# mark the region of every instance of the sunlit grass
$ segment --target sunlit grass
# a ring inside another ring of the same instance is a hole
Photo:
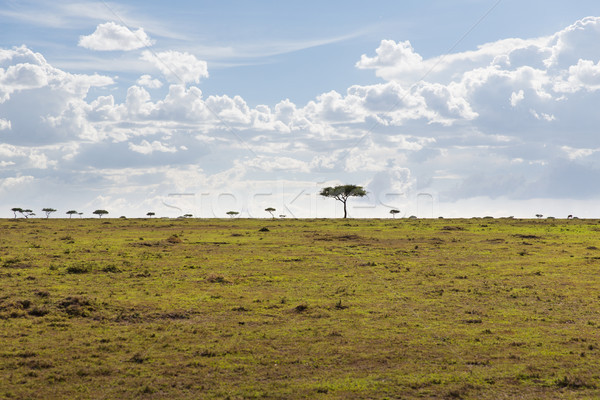
[[[550,221],[474,219],[462,220],[101,220],[1,220],[0,232],[0,398],[529,398],[593,398],[600,395],[597,363],[600,343],[600,228],[595,220]]]

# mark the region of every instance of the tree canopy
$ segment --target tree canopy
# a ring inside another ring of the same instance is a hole
[[[35,213],[30,209],[21,209],[19,212],[26,218],[28,218],[30,216],[35,216]]]
[[[52,213],[57,211],[56,209],[50,208],[43,208],[42,211],[45,212],[46,216],[46,218],[49,218],[49,215]]]
[[[344,218],[347,218],[347,201],[349,197],[363,197],[367,195],[367,193],[362,186],[352,185],[340,185],[333,187],[329,187],[323,188],[319,194],[325,197],[330,197],[335,199],[343,203],[344,209]]]
[[[100,209],[93,211],[93,214],[100,216],[98,217],[100,218],[104,215],[108,214],[108,211]]]
[[[69,215],[69,219],[70,217],[71,219],[72,215],[77,214],[79,213],[75,210],[70,210],[65,213]]]

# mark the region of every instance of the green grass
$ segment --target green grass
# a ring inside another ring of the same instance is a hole
[[[496,219],[443,220],[133,220],[118,219],[74,220],[0,220],[0,398],[15,399],[122,399],[132,398],[246,399],[253,398],[292,399],[413,398],[468,399],[583,399],[600,397],[600,227],[595,220],[530,220]]]

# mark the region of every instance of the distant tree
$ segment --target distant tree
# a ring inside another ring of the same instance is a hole
[[[108,211],[100,209],[93,211],[93,214],[100,216],[98,217],[100,218],[104,215],[108,214]]]
[[[183,217],[185,218],[189,218],[193,217],[193,215],[188,213],[189,214],[184,214]]]
[[[226,214],[230,216],[232,218],[238,215],[240,213],[236,211],[228,211]]]
[[[367,195],[367,193],[362,186],[352,185],[339,185],[341,186],[329,187],[323,188],[319,194],[325,197],[330,197],[335,199],[343,203],[344,209],[344,218],[347,218],[347,201],[349,197],[363,197]]]
[[[286,218],[286,215],[282,214],[278,216],[281,218]]]
[[[56,209],[50,208],[43,208],[42,211],[45,212],[46,216],[47,220],[48,219],[50,214],[57,211]]]
[[[35,216],[35,213],[30,209],[23,209],[19,211],[25,218],[28,218],[30,216]]]
[[[79,213],[75,210],[70,210],[65,213],[69,215],[69,219],[70,217],[71,219],[72,215],[77,214]]]
[[[80,218],[82,218],[83,212],[79,212],[76,214],[78,214]]]
[[[149,213],[145,214],[151,218],[156,214],[153,212],[148,212]]]
[[[535,215],[538,219],[543,217],[543,214],[537,214]]]
[[[22,213],[23,209],[18,207],[14,207],[16,208],[12,208],[11,211],[13,211],[14,215],[15,220],[17,217],[17,212]]]
[[[276,210],[276,209],[272,207],[269,207],[264,210],[268,212],[271,214],[272,218],[275,218],[273,212],[277,211]]]
[[[400,211],[395,209],[393,209],[389,211],[390,215],[391,213],[394,219],[395,217],[395,215],[400,213]]]

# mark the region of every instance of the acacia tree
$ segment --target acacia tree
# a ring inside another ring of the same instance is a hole
[[[362,186],[352,185],[339,185],[339,186],[323,188],[319,194],[325,197],[330,197],[335,199],[343,203],[344,209],[344,218],[347,218],[347,201],[349,197],[363,197],[367,195],[367,193]]]
[[[79,213],[75,210],[70,210],[65,213],[69,215],[69,219],[70,217],[71,219],[72,215],[77,214]]]
[[[395,209],[393,209],[389,211],[390,213],[390,215],[391,213],[394,219],[395,217],[395,215],[399,213],[400,213],[400,211]]]
[[[264,210],[268,212],[271,214],[272,218],[275,218],[273,212],[277,211],[276,210],[276,209],[272,207],[269,207]]]
[[[56,209],[50,208],[43,208],[42,211],[46,213],[46,218],[48,219],[50,214],[57,211]]]
[[[23,209],[18,207],[14,207],[16,208],[12,208],[11,211],[13,211],[14,215],[15,220],[17,217],[17,212],[22,213]]]
[[[35,213],[30,209],[20,209],[19,211],[26,219],[30,216],[35,216]]]
[[[93,211],[93,214],[100,216],[98,217],[101,218],[103,214],[104,215],[108,214],[108,211],[100,209]]]
[[[151,218],[156,214],[153,212],[148,212],[149,213],[145,214]]]
[[[229,211],[225,214],[229,215],[232,218],[239,214],[239,212],[235,211]]]

